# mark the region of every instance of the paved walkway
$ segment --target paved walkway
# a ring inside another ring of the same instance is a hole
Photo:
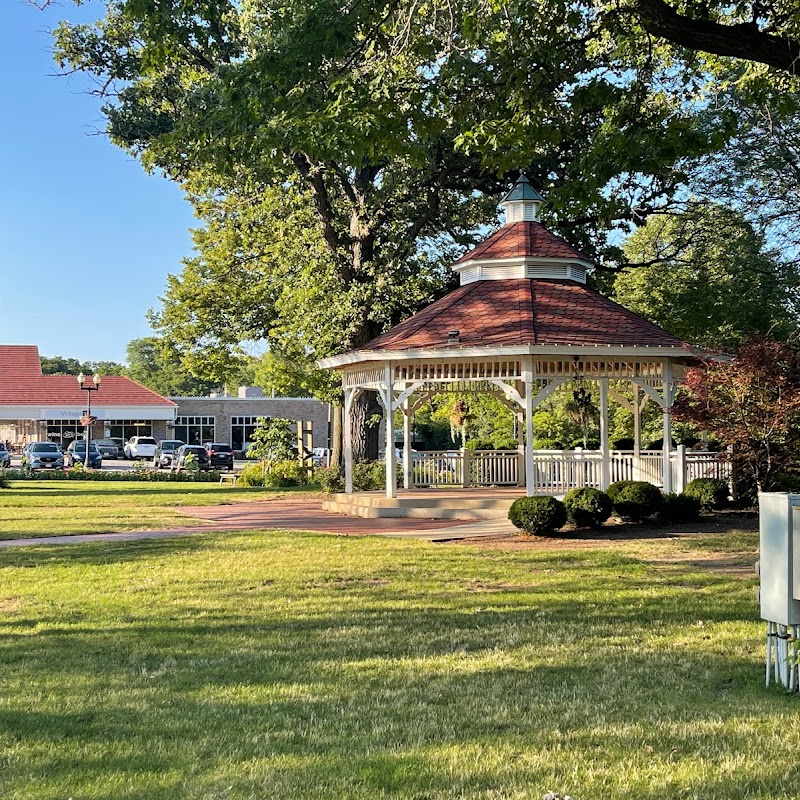
[[[0,541],[0,548],[24,546],[72,544],[87,542],[124,541],[172,537],[214,532],[272,528],[277,529],[314,531],[342,535],[370,535],[438,541],[507,535],[515,530],[507,520],[496,520],[466,523],[455,520],[397,519],[382,518],[367,519],[342,515],[322,510],[322,500],[293,499],[246,503],[234,503],[216,506],[178,506],[177,511],[190,517],[206,520],[207,524],[152,531],[133,531],[129,532],[13,539]]]

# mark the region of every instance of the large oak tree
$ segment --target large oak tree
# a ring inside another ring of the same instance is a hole
[[[548,194],[548,222],[589,253],[612,258],[614,228],[641,219],[675,192],[690,157],[717,147],[733,122],[729,116],[697,113],[690,105],[693,89],[673,67],[646,50],[609,37],[596,7],[559,0],[489,4],[443,2],[224,0],[114,0],[97,26],[61,26],[57,33],[57,58],[63,66],[95,76],[112,140],[195,195],[201,217],[220,241],[199,243],[198,258],[171,281],[158,323],[185,355],[204,353],[193,361],[203,378],[218,378],[236,337],[295,340],[295,349],[310,358],[361,345],[448,287],[436,249],[463,247],[495,220],[491,207],[517,167],[527,167],[531,181]],[[356,409],[357,455],[374,456],[378,439],[367,423],[377,410],[374,396],[366,395]],[[275,278],[297,280],[288,256],[305,268],[299,301],[277,286]],[[306,299],[324,290],[324,300],[316,304],[319,326],[309,325]],[[298,197],[314,218],[313,236],[297,211]],[[225,224],[243,243],[227,247]],[[259,220],[254,213],[263,197],[271,207]],[[176,309],[196,296],[190,315]],[[253,281],[253,270],[269,277]]]

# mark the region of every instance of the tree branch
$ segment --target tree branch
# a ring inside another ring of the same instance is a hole
[[[784,38],[762,30],[753,22],[726,25],[706,19],[696,19],[679,14],[664,0],[633,0],[633,5],[642,25],[647,32],[689,49],[761,63],[787,71],[792,75],[800,75],[800,42],[795,39]]]

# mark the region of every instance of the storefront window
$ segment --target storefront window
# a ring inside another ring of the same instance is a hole
[[[249,417],[241,416],[237,417],[232,417],[231,426],[231,444],[234,450],[241,450],[245,443],[252,441],[252,437],[257,425],[259,417],[247,416]]]
[[[75,420],[47,420],[46,425],[46,435],[48,440],[56,443],[65,450],[73,440],[84,438],[84,428]]]
[[[110,420],[105,423],[106,436],[109,438],[122,438],[126,441],[135,436],[152,436],[152,422],[141,420]]]
[[[201,445],[207,442],[216,442],[215,417],[211,416],[207,417],[186,417],[177,417],[175,421],[174,430],[174,438],[188,444],[197,445]]]

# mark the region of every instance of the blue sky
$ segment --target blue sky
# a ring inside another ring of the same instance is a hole
[[[147,175],[136,161],[96,132],[104,127],[97,98],[86,95],[87,81],[80,76],[56,77],[49,30],[62,18],[75,22],[88,21],[100,12],[101,5],[90,2],[78,9],[67,0],[42,12],[21,0],[0,0],[0,74],[4,75],[0,96],[4,114],[0,132],[0,344],[37,344],[42,355],[60,355],[86,360],[124,360],[127,342],[150,333],[145,315],[164,290],[167,274],[180,271],[180,259],[192,253],[188,228],[197,223],[179,188],[162,177]]]

